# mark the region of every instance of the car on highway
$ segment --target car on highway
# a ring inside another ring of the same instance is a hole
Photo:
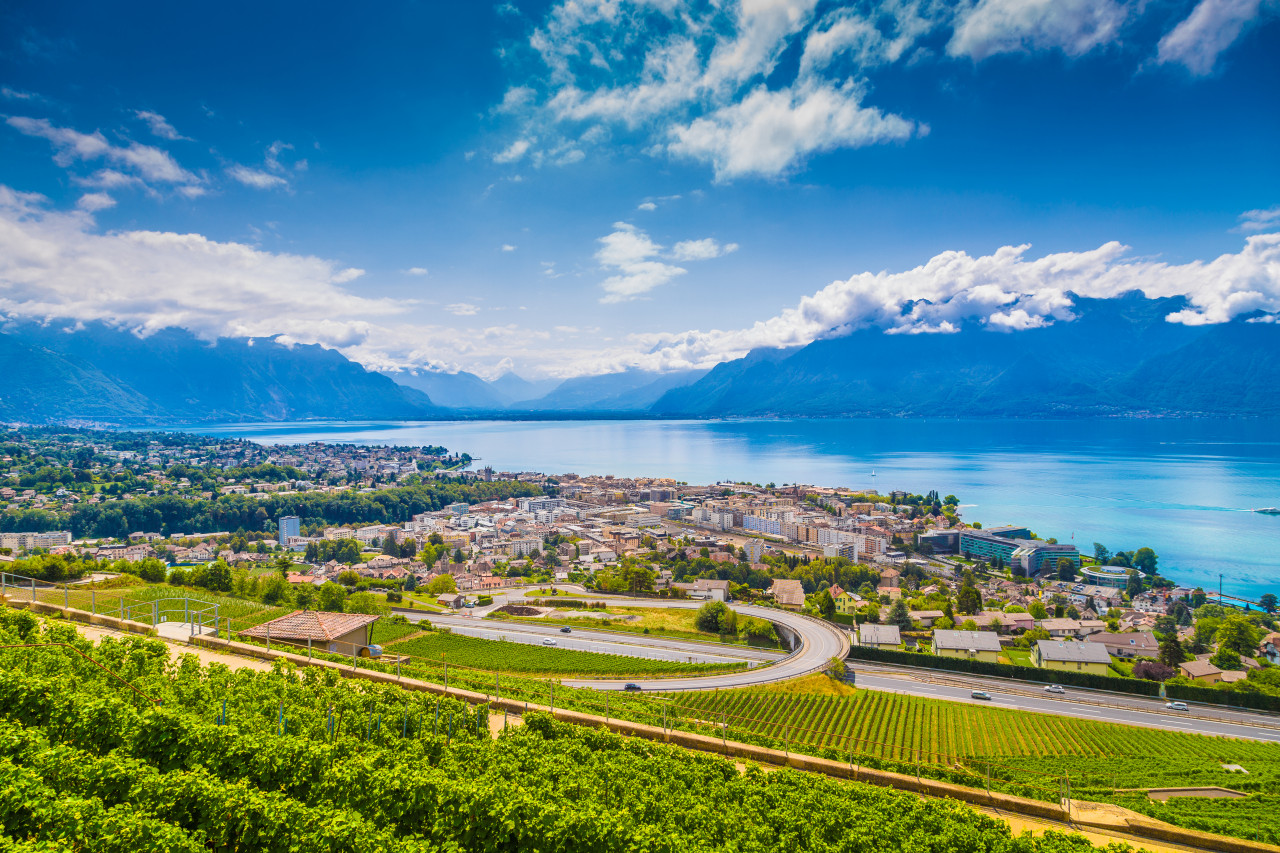
[[[568,626],[560,627],[560,632],[568,634],[572,632],[572,628]]]
[[[983,700],[991,700],[991,696],[987,691],[975,690],[971,692],[971,698]]]
[[[1051,684],[1044,687],[1044,692],[1059,695],[1064,695],[1066,691],[1061,685]]]
[[[638,684],[634,683],[626,683],[623,688],[624,691],[641,691],[642,687]]]
[[[1167,710],[1184,711],[1188,711],[1189,709],[1186,703],[1181,701],[1169,701],[1165,706]]]
[[[557,645],[557,641],[553,638],[548,637],[542,640],[542,645],[552,646]]]

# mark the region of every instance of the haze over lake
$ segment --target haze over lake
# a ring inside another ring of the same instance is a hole
[[[1280,588],[1280,517],[1252,513],[1251,508],[1280,505],[1280,423],[1272,420],[1204,420],[979,421],[878,419],[872,420],[578,421],[326,422],[239,424],[197,428],[202,433],[243,437],[265,443],[324,441],[407,445],[440,444],[500,470],[669,477],[697,484],[723,480],[807,484],[952,493],[961,499],[963,518],[985,524],[1017,523],[1091,553],[1095,540],[1115,551],[1150,546],[1159,554],[1162,572],[1180,583],[1216,589],[1222,572],[1225,592],[1253,596]]]

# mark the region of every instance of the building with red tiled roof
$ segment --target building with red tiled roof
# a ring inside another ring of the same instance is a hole
[[[369,626],[380,618],[375,615],[304,610],[291,613],[241,632],[245,636],[305,646],[311,644],[339,654],[357,653],[369,645]]]

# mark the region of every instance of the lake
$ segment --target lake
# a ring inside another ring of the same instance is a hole
[[[1074,542],[1088,554],[1097,540],[1113,551],[1153,547],[1164,575],[1180,583],[1217,589],[1221,573],[1223,591],[1254,597],[1267,590],[1280,592],[1280,517],[1250,512],[1255,507],[1280,505],[1280,421],[1130,419],[1053,421],[847,419],[843,420],[325,422],[239,424],[197,428],[201,433],[242,437],[265,443],[332,442],[445,446],[499,470],[670,477],[695,484],[722,480],[809,484],[956,494],[967,521],[1028,526],[1042,537]]]

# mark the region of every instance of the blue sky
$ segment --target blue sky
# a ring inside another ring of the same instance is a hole
[[[1070,292],[1105,297],[1130,289],[1190,296],[1192,307],[1171,321],[1201,323],[1280,313],[1280,3],[1275,0],[981,0],[969,3],[900,0],[884,3],[566,0],[554,3],[382,3],[356,10],[348,5],[174,4],[7,3],[0,16],[0,310],[12,317],[106,319],[140,331],[179,324],[202,335],[271,335],[334,346],[373,368],[430,365],[493,376],[510,367],[527,376],[706,366],[759,346],[795,345],[870,323],[895,333],[947,332],[969,322],[1007,330],[1070,320]]]

